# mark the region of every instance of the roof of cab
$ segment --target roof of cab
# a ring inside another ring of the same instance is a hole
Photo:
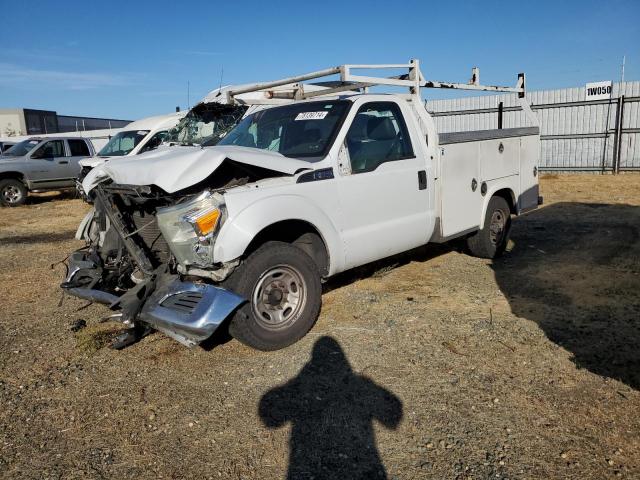
[[[26,140],[31,141],[35,141],[39,142],[47,140],[88,140],[88,138],[83,137],[79,136],[69,135],[61,135],[59,136],[51,137],[46,137],[32,136],[25,139]]]
[[[185,116],[187,112],[177,112],[165,115],[149,117],[132,122],[122,128],[122,131],[141,130],[152,130],[160,128],[170,128],[176,125],[181,118]]]

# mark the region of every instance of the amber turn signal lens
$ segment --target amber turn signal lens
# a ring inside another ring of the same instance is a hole
[[[195,218],[195,224],[198,230],[198,233],[203,236],[209,234],[213,232],[217,226],[220,216],[220,209],[215,209],[205,213],[199,217]]]

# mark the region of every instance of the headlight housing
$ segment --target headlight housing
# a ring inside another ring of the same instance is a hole
[[[191,265],[206,267],[213,264],[213,248],[215,238],[222,224],[226,218],[226,209],[221,195],[212,193],[207,190],[191,200],[168,207],[157,209],[157,222],[162,233],[178,263],[186,266]]]

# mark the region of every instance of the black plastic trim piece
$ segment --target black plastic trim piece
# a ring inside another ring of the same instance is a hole
[[[425,170],[421,170],[419,171],[418,172],[418,176],[419,190],[423,190],[427,189],[427,177],[426,172]]]
[[[329,167],[329,168],[314,170],[303,174],[299,176],[296,183],[305,183],[317,181],[333,179],[334,175],[333,168]]]

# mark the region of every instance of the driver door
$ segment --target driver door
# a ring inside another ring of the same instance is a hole
[[[42,188],[53,188],[66,186],[68,183],[68,171],[69,159],[66,154],[65,140],[48,140],[31,153],[32,169],[30,173],[33,189]]]
[[[421,154],[421,147],[417,141],[412,142],[400,105],[395,102],[370,102],[362,105],[358,110],[347,133],[341,152],[340,168],[339,195],[343,218],[343,236],[346,254],[346,269],[393,255],[427,243],[433,215],[427,183],[426,159]]]

